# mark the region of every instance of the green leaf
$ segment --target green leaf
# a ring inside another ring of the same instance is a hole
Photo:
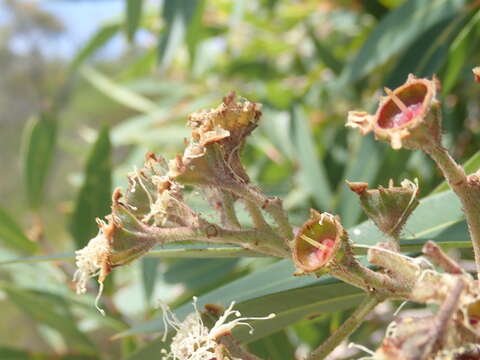
[[[347,180],[353,182],[357,181],[368,182],[373,182],[382,164],[381,153],[377,142],[372,137],[365,137],[358,135],[355,139],[346,168],[342,177]],[[357,197],[352,195],[352,193],[345,183],[339,184],[337,203],[336,209],[341,217],[342,223],[346,228],[356,224],[362,212],[360,204]]]
[[[445,75],[442,82],[442,94],[447,94],[450,92],[457,82],[462,70],[467,62],[476,44],[478,44],[478,37],[480,30],[479,23],[480,25],[480,11],[478,11],[463,28],[455,39],[449,50],[448,56],[446,56],[447,64],[445,71]]]
[[[112,179],[111,151],[111,147],[108,127],[104,126],[100,131],[88,157],[85,172],[85,180],[79,192],[74,210],[70,229],[76,243],[77,248],[81,248],[85,246],[91,238],[97,234],[98,228],[94,220],[97,217],[102,217],[110,213]]]
[[[463,164],[466,174],[470,174],[480,169],[480,151],[478,151],[469,159]],[[444,181],[435,188],[432,192],[432,194],[434,194],[446,191],[449,189],[449,184],[445,181]]]
[[[157,360],[160,358],[161,350],[167,348],[167,345],[158,338],[151,341],[145,346],[126,358],[125,360]]]
[[[143,0],[126,0],[126,27],[127,37],[130,42],[133,42],[136,31],[140,23],[142,12]]]
[[[172,61],[177,50],[183,42],[187,34],[188,28],[196,12],[199,0],[176,0],[174,1],[164,1],[163,5],[162,14],[165,24],[164,32],[160,39],[159,48],[159,61],[162,67],[163,68],[167,67]],[[190,46],[194,45],[194,37],[192,33],[190,36]]]
[[[46,325],[58,331],[60,335],[64,338],[69,347],[78,351],[94,354],[96,351],[95,347],[88,337],[77,328],[75,319],[70,309],[68,301],[61,297],[50,293],[20,289],[1,282],[0,287],[14,304],[36,321]]]
[[[323,209],[328,209],[332,199],[332,195],[325,169],[317,154],[313,137],[309,126],[308,119],[301,108],[297,107],[292,110],[292,119],[294,131],[294,140],[298,155],[300,182],[306,187],[318,206]]]
[[[151,298],[155,288],[155,283],[158,272],[158,266],[161,260],[157,258],[146,257],[141,259],[142,281],[146,302],[150,303]]]
[[[0,242],[4,245],[8,247],[21,252],[29,254],[33,253],[37,250],[37,246],[34,242],[27,238],[19,225],[15,221],[4,209],[0,208]]]
[[[295,348],[287,336],[286,331],[279,331],[269,336],[256,341],[249,344],[249,350],[254,354],[264,359],[286,360],[290,360],[295,358]]]
[[[329,48],[329,47],[323,44],[317,37],[314,30],[313,26],[309,25],[308,24],[307,28],[309,36],[313,43],[317,57],[322,61],[324,65],[332,70],[336,74],[340,74],[344,65],[340,60],[336,58]]]
[[[122,25],[119,23],[112,23],[101,26],[97,31],[89,40],[79,51],[75,56],[71,62],[69,70],[72,71],[76,70],[83,62],[101,48],[113,38],[121,28]]]
[[[206,0],[198,0],[194,13],[190,20],[186,36],[186,42],[190,57],[190,63],[193,64],[196,56],[198,43],[205,36],[204,31],[202,20],[203,13],[205,8]]]
[[[138,111],[147,113],[156,111],[158,108],[156,104],[149,99],[113,81],[104,75],[90,67],[83,67],[81,71],[82,75],[99,91],[106,96],[119,103],[125,106]]]
[[[23,150],[23,166],[27,197],[30,207],[35,211],[42,205],[44,197],[44,190],[49,168],[53,157],[57,134],[57,121],[51,114],[43,113],[38,116],[32,118],[28,122],[24,131]]]
[[[465,1],[461,0],[436,0],[426,1],[408,0],[385,16],[381,20],[371,33],[368,38],[352,61],[345,67],[341,77],[341,85],[345,86],[358,80],[369,73],[376,68],[384,64],[411,44],[424,32],[434,25],[445,19],[450,17],[462,10]],[[410,54],[414,57],[418,54]]]
[[[292,276],[294,269],[292,262],[288,260],[282,260],[256,272],[234,281],[199,298],[198,303],[201,306],[208,303],[215,303],[226,307],[232,301],[237,301],[236,308],[246,316],[263,316],[272,312],[278,314],[273,320],[254,322],[255,333],[251,337],[247,331],[240,330],[237,334],[241,341],[253,341],[308,317],[350,308],[359,303],[364,295],[360,290],[327,276],[317,279],[312,276],[296,277]],[[424,198],[406,226],[401,246],[403,251],[418,251],[427,240],[433,240],[447,248],[471,247],[459,199],[450,191]],[[349,229],[349,236],[355,244],[372,245],[383,240],[383,236],[370,221]],[[125,336],[143,333],[162,331],[164,326],[160,317],[134,327],[118,336]],[[177,309],[175,313],[182,318],[192,311],[192,306],[187,304]],[[365,248],[355,248],[356,250],[365,252]]]

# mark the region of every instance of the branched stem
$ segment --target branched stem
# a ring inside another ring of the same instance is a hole
[[[367,296],[363,301],[344,323],[323,343],[316,349],[312,352],[308,358],[308,360],[319,360],[323,359],[341,343],[345,339],[351,335],[361,324],[365,318],[378,304],[384,300],[384,297],[371,296]]]
[[[234,204],[234,198],[232,194],[228,192],[221,192],[222,206],[222,210],[221,214],[222,218],[222,223],[223,223],[230,228],[236,229],[240,229],[241,226],[236,214]]]
[[[249,186],[237,184],[224,184],[223,187],[251,202],[271,215],[278,227],[279,232],[284,238],[285,242],[289,243],[294,239],[293,230],[287,215],[282,206],[282,201],[278,198],[270,198],[253,188]]]
[[[268,231],[272,231],[272,230],[269,224],[268,224],[258,206],[253,203],[253,202],[246,200],[245,203],[246,209],[248,212],[252,220],[254,225],[256,228]]]
[[[462,203],[474,250],[477,273],[480,273],[480,189],[474,187],[469,185],[467,177],[462,167],[458,165],[445,148],[439,145],[434,145],[425,148],[425,152],[431,156],[441,170],[450,186],[460,199]]]

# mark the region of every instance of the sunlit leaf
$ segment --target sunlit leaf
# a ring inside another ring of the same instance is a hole
[[[344,69],[342,73],[342,85],[346,85],[350,83],[358,80],[379,66],[384,64],[393,56],[399,53],[415,41],[417,37],[434,25],[462,10],[465,1],[461,0],[436,0],[426,1],[408,0],[384,17],[374,29],[355,57]]]
[[[127,88],[115,82],[99,72],[90,67],[84,67],[81,71],[82,75],[96,88],[104,95],[125,106],[141,112],[153,112],[159,109],[158,108],[155,103],[139,94],[134,92]]]
[[[188,28],[194,16],[198,6],[201,0],[176,0],[174,1],[166,1],[163,3],[162,16],[165,22],[165,28],[160,40],[159,47],[159,61],[163,68],[167,67],[173,59],[177,50],[183,42],[187,34]],[[190,38],[191,45],[194,40],[194,35],[192,34]]]

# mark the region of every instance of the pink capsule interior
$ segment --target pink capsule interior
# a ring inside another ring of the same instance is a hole
[[[406,124],[419,115],[424,111],[423,104],[428,91],[427,87],[422,83],[419,82],[409,85],[400,91],[394,93],[397,98],[404,104],[407,110],[403,112],[400,108],[391,98],[383,104],[380,110],[379,109],[377,124],[382,128],[389,129],[401,126]]]
[[[325,238],[319,243],[326,247],[323,249],[318,248],[311,252],[308,256],[308,265],[314,267],[318,267],[326,263],[332,255],[335,243],[334,239],[329,238]]]

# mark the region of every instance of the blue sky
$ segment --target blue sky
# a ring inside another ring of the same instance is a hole
[[[125,1],[121,0],[44,0],[37,2],[40,7],[54,15],[63,23],[66,29],[66,33],[57,39],[51,39],[40,46],[47,56],[70,58],[92,35],[98,29],[100,25],[111,20],[122,18],[123,14]],[[125,45],[125,40],[123,36],[117,36],[101,51],[101,55],[106,56],[116,56],[121,52]],[[17,39],[10,44],[15,52],[23,52],[26,46],[24,39]],[[0,21],[5,18],[5,16],[1,16]]]

